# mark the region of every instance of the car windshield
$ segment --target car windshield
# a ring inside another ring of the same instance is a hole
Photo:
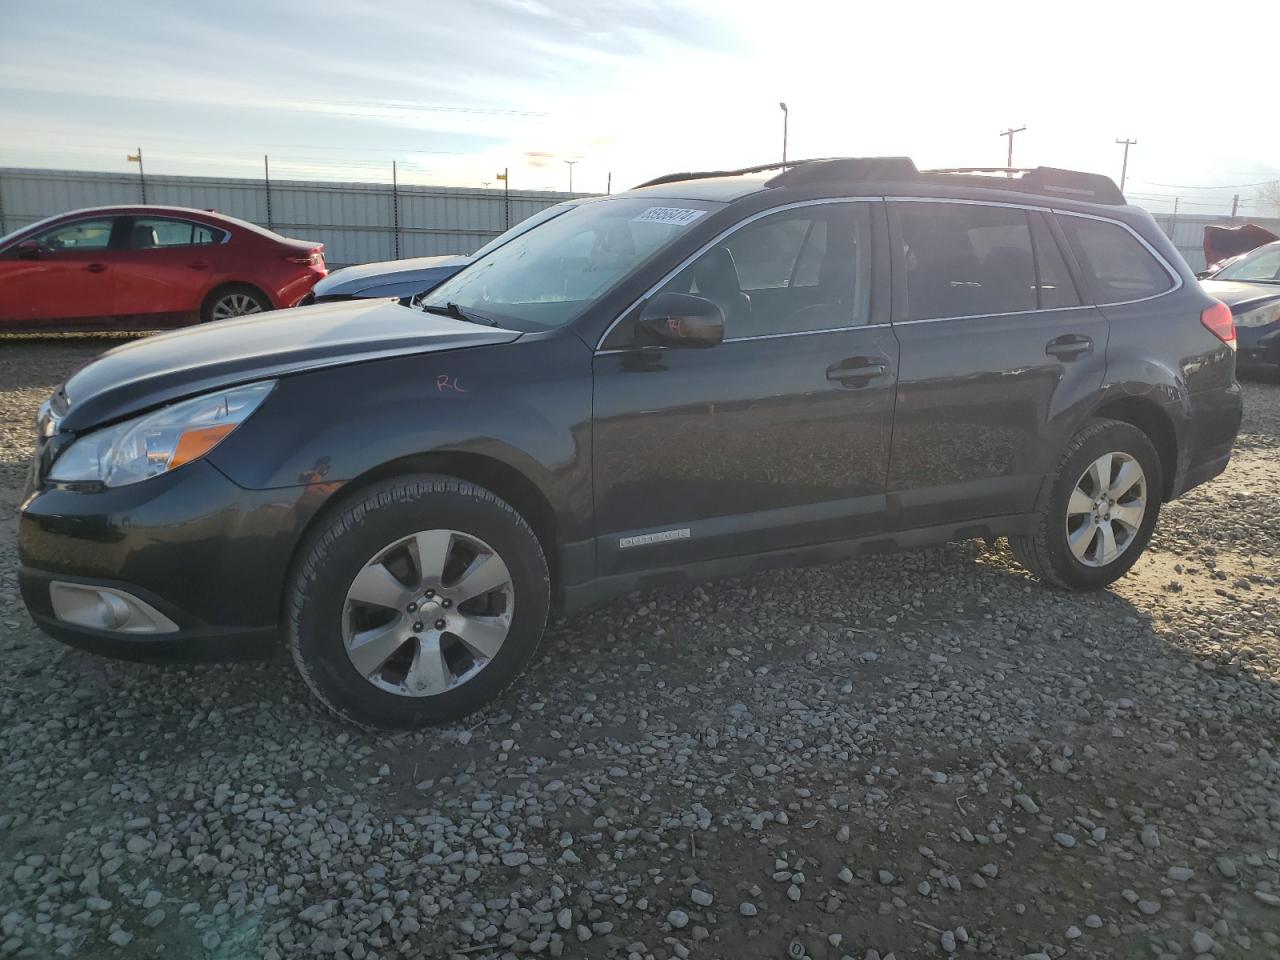
[[[1280,244],[1269,244],[1240,258],[1217,273],[1212,279],[1221,280],[1263,282],[1275,283],[1280,281]]]
[[[558,204],[544,209],[537,212],[513,226],[478,249],[470,257],[476,261],[519,236],[548,221],[563,214],[574,207],[568,204]]]
[[[585,202],[501,246],[431,291],[420,301],[424,307],[440,310],[453,303],[462,313],[472,313],[516,329],[535,330],[561,326],[576,318],[622,279],[722,203],[689,200],[669,201],[624,197]]]

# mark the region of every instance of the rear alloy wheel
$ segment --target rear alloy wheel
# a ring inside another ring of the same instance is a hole
[[[488,490],[459,479],[431,474],[392,479],[359,491],[318,524],[300,548],[289,604],[288,644],[300,674],[317,697],[342,717],[366,726],[406,729],[458,719],[495,698],[531,661],[544,629],[550,602],[549,574],[540,542],[520,513]]]
[[[1093,419],[1071,440],[1032,535],[1010,537],[1010,545],[1019,562],[1043,582],[1070,589],[1096,589],[1115,581],[1132,567],[1147,544],[1159,514],[1162,479],[1160,459],[1147,436],[1134,425],[1114,420]]]
[[[264,312],[271,309],[271,305],[262,294],[247,287],[236,287],[227,289],[214,295],[205,307],[202,318],[205,322],[225,320]]]

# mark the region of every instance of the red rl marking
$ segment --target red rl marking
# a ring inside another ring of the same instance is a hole
[[[452,377],[447,374],[439,374],[436,379],[436,385],[438,392],[455,391],[453,392],[465,393],[469,391],[461,387],[458,382],[457,377]]]

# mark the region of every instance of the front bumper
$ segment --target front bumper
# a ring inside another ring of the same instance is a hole
[[[45,484],[31,490],[22,503],[18,534],[21,591],[29,612],[40,628],[61,641],[100,653],[135,659],[222,659],[272,655],[279,629],[281,602],[294,549],[306,526],[330,491],[330,485],[251,491],[237,486],[208,461],[199,460],[159,477],[124,487],[87,491]],[[57,619],[49,592],[52,581],[108,587],[142,599],[178,626],[177,633],[124,633],[73,624]]]

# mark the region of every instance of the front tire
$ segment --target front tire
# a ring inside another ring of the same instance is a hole
[[[497,697],[530,663],[544,630],[551,597],[548,568],[539,540],[524,519],[494,493],[463,480],[437,475],[415,475],[386,481],[361,491],[320,524],[300,549],[288,605],[287,643],[301,676],[320,701],[344,719],[369,727],[412,729],[459,719]]]
[[[1042,582],[1070,590],[1101,589],[1129,571],[1147,546],[1159,514],[1163,484],[1160,459],[1149,438],[1135,426],[1120,421],[1097,418],[1091,420],[1074,436],[1061,460],[1047,500],[1032,535],[1008,538],[1016,559]]]

